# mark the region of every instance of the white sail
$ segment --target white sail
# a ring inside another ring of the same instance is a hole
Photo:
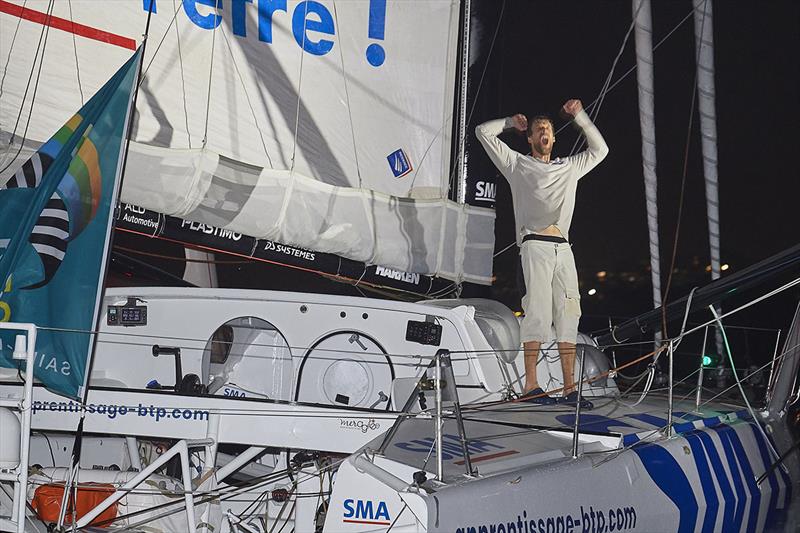
[[[491,275],[494,212],[448,201],[459,13],[457,0],[418,2],[371,0],[314,2],[251,0],[205,0],[154,0],[145,66],[122,200],[164,213],[251,235],[406,271],[438,275],[452,279],[488,283]],[[0,70],[2,74],[0,118],[2,168],[15,156],[21,141],[32,146],[46,138],[122,63],[130,48],[142,40],[150,0],[56,2],[49,17],[45,0],[0,2]]]
[[[642,141],[642,156],[645,188],[651,271],[654,309],[661,305],[660,266],[658,224],[655,120],[654,115],[654,85],[651,6],[649,0],[633,0],[632,5],[635,23],[635,42],[640,126]]]
[[[710,253],[711,276],[712,280],[719,279],[721,271],[720,248],[717,141],[715,98],[713,20],[713,10],[710,0],[694,0],[694,21],[695,43],[697,58],[697,77],[698,109],[700,120],[701,140],[707,211]],[[715,332],[717,353],[722,355],[724,348],[722,334],[717,328]],[[717,305],[716,309],[721,315],[721,307]]]
[[[697,54],[697,73],[698,107],[700,122],[704,173],[709,233],[711,274],[713,280],[720,278],[720,245],[719,220],[717,138],[715,100],[713,24],[713,14],[711,2],[707,0],[696,0],[694,14],[695,43]]]

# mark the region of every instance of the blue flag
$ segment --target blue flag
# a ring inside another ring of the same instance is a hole
[[[102,291],[102,284],[128,126],[141,56],[140,49],[93,97],[0,188],[0,321],[29,322],[39,327],[34,374],[49,390],[79,400],[88,379],[89,361]],[[13,333],[6,330],[0,336],[0,365],[15,368],[19,362],[12,360]]]

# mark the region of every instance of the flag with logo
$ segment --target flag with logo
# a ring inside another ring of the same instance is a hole
[[[32,323],[39,327],[33,376],[54,392],[79,399],[88,380],[89,359],[102,295],[102,284],[130,117],[141,56],[141,48],[69,121],[11,176],[0,179],[0,321]],[[12,359],[15,332],[4,330],[1,335],[0,366],[16,368],[19,362]]]

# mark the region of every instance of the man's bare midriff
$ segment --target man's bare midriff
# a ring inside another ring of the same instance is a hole
[[[556,225],[551,225],[542,230],[534,231],[534,233],[541,235],[555,236],[559,237],[563,237],[560,231]]]

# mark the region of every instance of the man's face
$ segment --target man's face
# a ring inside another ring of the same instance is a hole
[[[531,132],[528,137],[528,141],[532,148],[534,154],[543,155],[550,155],[553,145],[555,141],[555,137],[552,125],[549,121],[543,120],[536,120],[531,127]]]

